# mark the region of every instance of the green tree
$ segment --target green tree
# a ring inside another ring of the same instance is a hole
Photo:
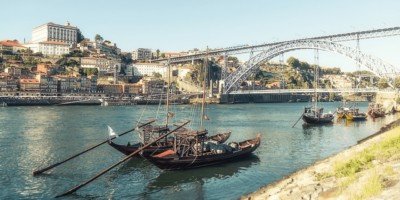
[[[161,57],[163,58],[167,57],[165,55],[165,53],[161,53]]]
[[[157,77],[155,78],[160,78],[163,76],[158,72],[153,72],[152,76]]]
[[[156,58],[158,59],[160,55],[160,50],[158,48],[156,51]]]
[[[300,62],[300,64],[299,69],[305,71],[309,70],[310,69],[310,65],[306,62]]]
[[[385,78],[381,78],[378,83],[378,88],[380,89],[384,89],[388,87],[389,87],[388,80]]]
[[[81,32],[79,28],[77,31],[77,43],[79,43],[85,39],[83,34]]]
[[[394,87],[396,88],[400,88],[400,76],[397,76],[394,81]]]
[[[96,34],[95,37],[95,41],[103,41],[104,40],[102,36],[98,34]]]
[[[293,68],[300,68],[301,65],[299,60],[293,57],[291,57],[287,59],[287,64]]]

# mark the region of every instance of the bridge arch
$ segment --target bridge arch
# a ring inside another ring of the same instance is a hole
[[[366,67],[370,71],[376,75],[380,77],[389,77],[389,75],[394,75],[398,72],[395,67],[385,62],[379,58],[363,53],[360,51],[341,44],[331,42],[327,41],[315,40],[294,40],[270,47],[270,48],[256,55],[251,58],[244,64],[239,67],[236,71],[232,73],[225,79],[224,84],[224,94],[227,94],[238,87],[253,71],[261,63],[267,61],[283,53],[296,50],[305,49],[318,49],[328,51],[335,52],[354,60],[361,65]]]

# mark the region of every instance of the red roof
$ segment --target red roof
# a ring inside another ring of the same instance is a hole
[[[0,44],[4,45],[5,46],[13,46],[25,48],[25,47],[20,44],[17,42],[10,40],[2,40],[1,42],[0,40]]]

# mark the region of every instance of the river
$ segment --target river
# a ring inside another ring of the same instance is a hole
[[[400,115],[390,115],[379,119],[347,123],[341,119],[330,125],[318,126],[304,126],[301,120],[293,129],[292,127],[308,103],[273,103],[269,104],[239,104],[211,105],[206,108],[207,116],[211,119],[205,122],[210,133],[233,131],[230,141],[240,141],[255,137],[257,133],[261,133],[261,144],[251,157],[240,161],[192,170],[176,171],[162,171],[145,160],[134,158],[121,165],[64,199],[236,199],[282,177],[351,146],[380,129],[383,125],[395,120]],[[157,106],[137,106],[116,107],[86,106],[10,107],[0,108],[0,182],[1,188],[0,199],[49,199],[81,183],[96,174],[101,170],[122,159],[123,155],[106,144],[98,148],[38,176],[32,176],[32,172],[36,169],[50,165],[108,138],[107,125],[112,126],[115,132],[120,133],[136,126],[137,121],[145,121],[154,117],[163,121],[165,111]],[[171,109],[175,116],[170,120],[170,124],[178,124],[187,119],[198,118],[198,106],[188,105],[175,105]],[[116,143],[125,144],[129,141],[133,142],[138,140],[137,134],[128,134],[116,139]],[[340,102],[322,103],[326,111],[334,111]],[[367,111],[367,103],[358,103],[361,111]],[[196,126],[199,122],[194,122],[192,126]]]

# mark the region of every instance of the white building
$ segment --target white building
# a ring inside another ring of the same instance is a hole
[[[3,40],[1,41],[0,42],[0,50],[8,50],[14,53],[16,53],[20,50],[24,50],[27,48],[23,46],[16,41],[8,40]]]
[[[78,28],[76,27],[71,26],[69,22],[68,22],[64,25],[55,24],[51,22],[50,22],[37,27],[33,29],[32,34],[32,43],[37,43],[45,41],[49,41],[62,42],[66,43],[72,46],[76,46],[77,40]]]
[[[139,60],[144,61],[153,59],[152,58],[152,54],[151,49],[142,48],[138,48],[137,50],[132,52],[132,59],[135,60]]]
[[[27,43],[22,45],[31,50],[32,50],[33,53],[37,53],[39,52],[43,54],[43,55],[52,56],[60,56],[64,54],[68,54],[70,51],[70,45],[62,42],[44,41],[46,42],[32,43]]]
[[[85,39],[76,46],[82,51],[89,51],[97,56],[103,56],[111,58],[117,58],[118,56],[121,52],[122,51],[118,48],[116,43],[112,43],[108,41],[91,41],[87,39]]]
[[[136,63],[126,67],[128,68],[132,68],[127,70],[133,72],[133,76],[137,76],[141,77],[146,76],[153,76],[153,73],[158,73],[162,75],[162,77],[166,78],[168,76],[167,71],[168,73],[168,68],[164,65],[163,64],[151,63]]]
[[[97,68],[99,72],[100,73],[104,74],[105,73],[114,73],[115,71],[118,73],[119,73],[121,65],[121,64],[120,60],[108,59],[104,58],[86,57],[82,57],[81,60],[81,68]]]

